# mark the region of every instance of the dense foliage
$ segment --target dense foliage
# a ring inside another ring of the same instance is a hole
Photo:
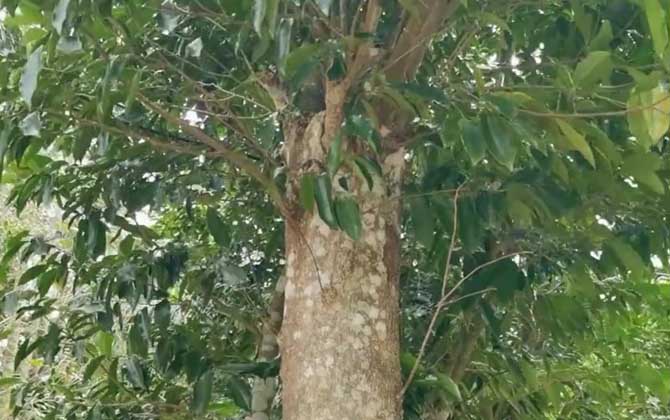
[[[399,23],[421,19],[426,10],[412,0],[380,0],[384,11],[374,33],[360,31],[363,0],[297,0],[0,0],[0,181],[13,186],[7,202],[20,214],[29,203],[59,209],[72,234],[56,239],[41,235],[30,223],[10,230],[0,250],[1,339],[14,333],[11,320],[22,320],[12,370],[2,370],[0,390],[9,396],[8,411],[22,418],[85,419],[147,418],[243,418],[250,411],[252,378],[277,376],[280,360],[258,360],[267,308],[282,274],[286,177],[282,149],[285,126],[323,110],[323,80],[336,80],[352,68],[352,51],[369,42],[379,58],[360,73],[346,106],[345,122],[317,176],[306,176],[300,190],[304,208],[355,238],[360,235],[357,207],[345,193],[331,197],[339,166],[346,166],[372,185],[386,150],[403,144],[410,167],[401,197],[406,209],[403,224],[402,304],[403,368],[407,377],[418,364],[404,400],[406,418],[646,419],[670,415],[670,285],[667,274],[670,233],[668,227],[670,20],[670,3],[664,0],[461,1],[439,35],[419,41],[431,45],[415,79],[405,82],[388,77],[402,58],[386,48],[398,38]],[[402,138],[388,138],[386,121],[403,125]],[[273,401],[279,417],[280,392]],[[32,374],[19,374],[29,362]],[[453,292],[444,294],[443,278]]]

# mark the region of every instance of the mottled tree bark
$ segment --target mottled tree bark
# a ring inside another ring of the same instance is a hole
[[[360,206],[363,229],[362,237],[356,242],[342,232],[328,227],[320,218],[316,209],[311,213],[301,212],[292,226],[287,227],[286,244],[287,263],[284,319],[280,339],[283,413],[285,420],[393,420],[402,418],[400,397],[401,379],[399,360],[399,279],[398,273],[399,251],[399,200],[390,197],[397,194],[404,163],[404,151],[398,150],[383,161],[385,172],[383,179],[376,179],[372,190],[360,179],[351,174],[345,174],[350,184],[350,189]],[[301,175],[311,167],[311,162],[323,162],[329,134],[329,122],[325,112],[314,116],[306,129],[287,129],[288,143],[287,157],[290,183],[296,186]]]

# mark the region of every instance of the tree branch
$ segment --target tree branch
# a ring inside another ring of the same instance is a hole
[[[178,127],[185,133],[192,137],[200,143],[209,147],[214,151],[211,155],[221,157],[235,167],[253,178],[265,188],[273,202],[277,205],[280,212],[283,216],[289,218],[290,214],[279,189],[269,177],[262,173],[255,162],[251,160],[241,153],[229,147],[222,142],[209,136],[208,134],[179,117],[174,115],[146,97],[138,91],[137,95],[138,99],[143,105],[163,118],[169,123]]]
[[[257,358],[261,361],[271,361],[275,359],[279,356],[278,335],[282,325],[285,295],[284,290],[287,278],[283,275],[277,283],[276,288],[269,306],[268,315],[262,326],[262,334],[259,354]],[[277,379],[273,377],[264,378],[256,377],[253,382],[252,388],[251,415],[245,420],[269,420],[271,414],[272,402],[275,396],[277,385]]]
[[[460,0],[426,0],[422,3],[418,1],[416,5],[420,10],[420,16],[410,17],[405,26],[401,31],[397,42],[393,47],[388,63],[385,68],[387,79],[392,80],[409,80],[414,77],[424,57],[429,45],[429,40],[442,29],[444,22],[459,8]]]

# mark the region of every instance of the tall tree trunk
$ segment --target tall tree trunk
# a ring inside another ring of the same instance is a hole
[[[317,211],[300,214],[292,226],[287,227],[286,247],[287,261],[284,319],[280,339],[283,413],[285,420],[394,420],[402,418],[402,406],[399,396],[401,381],[399,358],[399,240],[398,227],[400,206],[397,199],[391,198],[397,194],[404,163],[404,152],[400,150],[388,156],[383,163],[385,179],[377,179],[372,190],[361,180],[349,175],[350,188],[360,207],[363,230],[360,240],[354,241],[342,232],[328,227],[320,218]],[[313,161],[323,162],[330,134],[327,112],[315,115],[304,130],[297,126],[287,129],[289,178],[294,186]]]

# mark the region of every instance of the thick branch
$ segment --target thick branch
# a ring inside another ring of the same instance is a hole
[[[278,282],[269,307],[268,316],[262,326],[262,335],[260,349],[258,356],[259,361],[271,361],[277,358],[279,354],[278,337],[283,319],[284,301],[284,290],[287,278],[282,276]],[[271,412],[272,404],[276,391],[277,385],[277,379],[273,377],[264,378],[256,377],[254,380],[252,389],[251,416],[247,417],[247,420],[269,420]]]
[[[391,53],[386,69],[386,75],[388,80],[411,80],[415,75],[424,57],[431,40],[442,28],[445,21],[456,11],[460,4],[460,0],[426,0],[415,5],[420,9],[420,16],[410,17],[405,26],[401,31],[399,38]]]

